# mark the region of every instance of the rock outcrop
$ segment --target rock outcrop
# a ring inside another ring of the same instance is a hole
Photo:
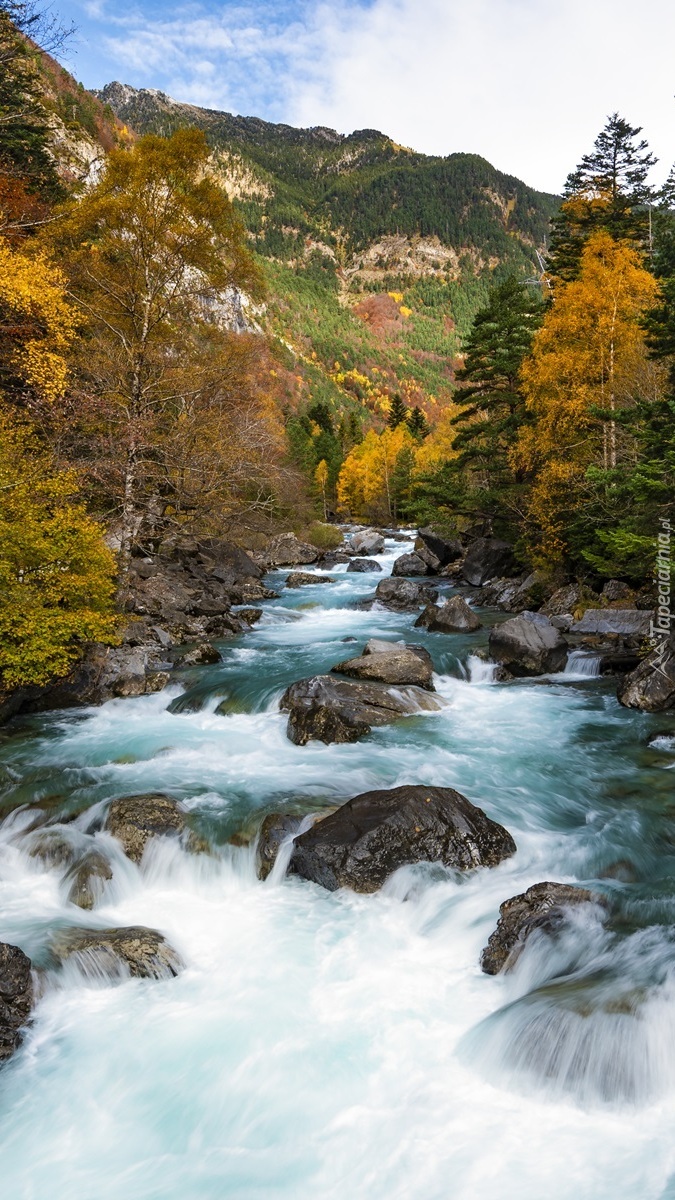
[[[466,553],[462,568],[462,575],[467,582],[474,586],[483,586],[486,582],[499,576],[506,576],[512,574],[515,567],[515,563],[512,546],[508,543],[499,539],[489,538],[479,538],[472,542]]]
[[[383,553],[385,549],[385,540],[383,536],[375,530],[371,529],[367,529],[356,532],[350,539],[350,547],[359,555],[369,556]]]
[[[500,906],[500,917],[497,925],[481,955],[481,967],[486,974],[495,975],[514,966],[528,938],[537,930],[554,935],[564,924],[567,912],[571,907],[583,904],[603,904],[603,899],[584,888],[559,883],[543,882],[530,887],[527,891],[503,902]]]
[[[390,609],[402,611],[414,611],[427,604],[436,600],[438,594],[432,585],[415,583],[411,580],[388,577],[378,583],[375,593],[375,599]]]
[[[287,732],[289,739],[297,745],[304,745],[311,740],[320,740],[327,744],[338,742],[353,742],[369,733],[372,727],[380,726],[402,717],[425,711],[435,711],[444,703],[422,688],[410,686],[393,689],[384,683],[339,679],[331,675],[320,675],[292,684],[283,695],[280,706],[282,711],[289,713]]]
[[[105,825],[106,830],[120,841],[126,855],[135,863],[140,863],[149,840],[154,837],[179,836],[186,831],[185,815],[177,802],[170,797],[162,794],[148,794],[120,798],[112,801],[109,807]]]
[[[405,786],[387,790],[367,792],[354,798],[295,839],[290,866],[291,871],[330,890],[345,887],[368,894],[379,889],[388,877],[401,866],[423,862],[438,862],[461,871],[494,866],[515,852],[516,847],[510,833],[454,789],[418,786]]]
[[[160,932],[141,926],[100,929],[74,927],[62,930],[53,936],[50,947],[53,958],[59,963],[74,962],[82,974],[93,979],[113,979],[127,976],[158,979],[174,977],[182,970],[184,965],[180,956]]]
[[[489,654],[492,659],[502,664],[514,677],[533,676],[562,670],[567,660],[568,646],[560,631],[554,627],[546,616],[527,611],[491,629],[489,640]]]
[[[664,638],[619,684],[617,695],[620,703],[624,706],[648,712],[657,712],[675,708],[675,630],[668,639]]]
[[[23,1030],[29,1019],[34,1001],[31,961],[19,947],[5,943],[0,943],[0,1062],[7,1060],[18,1048],[22,1040]]]
[[[462,597],[457,595],[452,597],[442,605],[428,605],[415,623],[416,627],[425,627],[431,632],[454,633],[473,632],[481,628],[481,622],[479,618]]]
[[[424,648],[371,639],[366,645],[361,657],[354,658],[341,662],[332,668],[332,673],[344,674],[358,679],[375,681],[397,686],[404,685],[415,685],[434,691],[432,680],[433,664],[429,654]]]

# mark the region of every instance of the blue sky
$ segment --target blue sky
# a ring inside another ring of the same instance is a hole
[[[534,186],[558,191],[567,173],[589,148],[609,112],[616,110],[644,130],[661,161],[654,178],[664,178],[675,157],[675,0],[653,0],[641,7],[632,0],[349,0],[339,3],[314,0],[167,2],[144,0],[121,4],[108,0],[55,0],[55,9],[79,28],[65,63],[89,87],[115,79],[140,87],[156,87],[183,101],[300,125],[328,124],[344,132],[366,127],[381,129],[402,144],[429,153],[476,152]]]

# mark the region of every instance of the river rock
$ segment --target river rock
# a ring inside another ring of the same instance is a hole
[[[366,893],[377,891],[392,873],[402,866],[422,862],[438,862],[462,871],[484,866],[494,866],[515,852],[516,846],[510,834],[454,789],[410,785],[387,790],[367,792],[354,798],[295,839],[290,870],[331,890],[343,887]]]
[[[433,567],[430,566],[421,553],[414,552],[405,554],[396,559],[392,568],[392,575],[396,577],[409,576],[422,576],[436,573]]]
[[[500,663],[513,675],[517,677],[537,675],[562,670],[566,662],[568,646],[560,631],[553,626],[548,618],[540,614],[527,611],[491,629],[489,640],[489,652],[492,659]]]
[[[557,589],[541,607],[540,612],[550,617],[574,613],[583,600],[597,600],[598,596],[578,583],[571,583]]]
[[[379,554],[383,553],[385,549],[385,539],[380,533],[372,529],[366,529],[355,533],[350,540],[351,547],[357,554],[367,556]]]
[[[19,947],[5,943],[0,943],[0,1062],[7,1060],[18,1048],[21,1042],[23,1029],[29,1020],[34,1000],[31,961]]]
[[[603,899],[586,889],[560,883],[542,882],[503,902],[500,906],[500,917],[497,925],[481,955],[481,967],[486,974],[495,975],[514,966],[529,936],[536,930],[542,930],[547,933],[555,933],[564,923],[566,909],[581,904],[602,904]]]
[[[399,579],[388,577],[378,583],[375,593],[376,600],[392,610],[413,611],[437,599],[438,592],[430,584],[420,584],[407,579]]]
[[[320,557],[320,549],[309,544],[302,542],[292,533],[287,533],[274,539],[263,553],[265,563],[269,567],[276,567],[298,565],[313,563]]]
[[[292,589],[307,586],[312,586],[318,584],[331,584],[336,581],[330,576],[319,574],[314,574],[307,572],[296,571],[290,573],[287,577],[285,586]]]
[[[332,668],[332,673],[344,674],[358,679],[378,681],[391,685],[415,685],[433,691],[434,687],[432,681],[433,665],[430,654],[423,648],[371,639],[367,644],[361,657],[354,658],[341,662]]]
[[[268,877],[272,870],[282,844],[289,836],[297,833],[302,820],[300,816],[276,813],[272,813],[265,817],[260,828],[256,846],[256,872],[259,879],[263,881]]]
[[[364,573],[371,572],[382,572],[382,566],[376,560],[367,558],[352,558],[349,562],[347,568],[347,572],[360,572]]]
[[[420,687],[408,686],[395,689],[379,682],[336,679],[329,674],[299,681],[288,688],[280,703],[281,710],[289,713],[287,736],[295,745],[304,745],[311,740],[320,740],[327,744],[338,742],[352,742],[369,733],[372,726],[381,726],[399,718],[423,711],[432,711],[442,707],[443,702]]]
[[[428,605],[414,624],[418,627],[425,627],[431,632],[453,633],[464,632],[473,632],[481,628],[481,621],[462,597],[457,595],[452,597],[442,605]]]
[[[635,609],[602,609],[588,608],[580,619],[572,624],[570,632],[577,635],[608,635],[626,637],[648,637],[653,617],[652,612]]]
[[[86,910],[91,910],[101,898],[106,882],[112,879],[112,868],[107,858],[99,850],[91,850],[71,866],[64,878],[64,883],[69,886],[67,897],[68,901]]]
[[[223,661],[219,652],[209,641],[202,641],[195,646],[176,657],[176,665],[182,667],[187,667],[199,665],[211,665]]]
[[[478,538],[469,546],[463,562],[462,573],[465,580],[473,586],[483,586],[488,580],[513,573],[515,565],[512,545],[499,539],[491,538]]]
[[[619,701],[623,706],[650,712],[664,711],[675,707],[675,630],[668,639],[664,638],[625,678],[620,681],[617,693]]]
[[[121,842],[125,853],[133,862],[140,863],[147,844],[152,837],[181,835],[186,829],[185,815],[177,802],[170,797],[162,794],[148,794],[119,798],[111,802],[105,824],[107,831]]]
[[[635,593],[627,583],[615,579],[611,579],[605,583],[602,589],[601,596],[609,603],[634,600]]]
[[[78,856],[80,851],[77,844],[78,839],[83,840],[82,835],[72,834],[62,828],[54,827],[48,827],[29,834],[26,840],[26,847],[29,857],[39,860],[46,868],[70,866]]]
[[[418,530],[418,537],[415,544],[415,550],[419,551],[424,545],[435,557],[442,568],[461,558],[463,553],[462,545],[458,539],[447,538],[435,533],[431,527],[425,527]]]
[[[108,979],[128,975],[138,978],[162,979],[176,976],[184,967],[182,959],[162,934],[155,930],[141,926],[101,929],[83,928],[63,929],[53,936],[50,946],[53,957],[60,963],[74,961],[85,976],[95,979]]]

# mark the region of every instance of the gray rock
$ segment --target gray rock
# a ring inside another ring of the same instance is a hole
[[[573,622],[570,632],[574,634],[585,634],[645,637],[649,636],[653,613],[636,609],[601,609],[589,608],[584,613],[580,620]]]
[[[359,572],[363,573],[374,572],[382,572],[382,566],[376,560],[365,558],[352,558],[349,562],[347,568],[347,572]]]
[[[422,543],[437,559],[442,568],[462,557],[463,551],[460,541],[456,539],[444,537],[438,534],[430,527],[426,527],[419,530],[414,549],[419,549],[418,543]]]
[[[392,873],[402,866],[422,862],[439,862],[462,871],[484,866],[494,866],[515,852],[516,846],[509,833],[459,793],[449,788],[406,786],[387,790],[367,792],[354,798],[295,839],[290,870],[331,890],[343,887],[366,893],[377,891]]]
[[[304,745],[311,740],[320,740],[327,744],[337,742],[353,742],[370,732],[371,727],[384,725],[396,719],[423,711],[434,711],[443,706],[443,701],[419,687],[407,686],[394,689],[384,683],[337,679],[329,674],[299,681],[288,688],[281,700],[281,710],[289,713],[287,732],[289,739],[297,745]]]
[[[249,607],[238,609],[236,616],[239,620],[244,621],[249,627],[257,623],[261,618],[263,614],[263,610],[259,608]]]
[[[312,586],[318,584],[331,584],[336,581],[330,576],[297,571],[290,573],[287,577],[285,586],[292,589],[307,586]]]
[[[375,599],[390,609],[402,611],[413,611],[437,599],[438,592],[430,584],[420,584],[407,579],[399,579],[388,577],[378,583],[375,594]]]
[[[162,794],[149,794],[119,798],[111,802],[105,824],[107,831],[121,842],[125,853],[134,863],[140,863],[147,844],[152,837],[165,836],[179,836],[186,831],[185,815],[177,802],[170,797]]]
[[[402,555],[394,561],[392,571],[392,575],[396,577],[409,576],[422,576],[436,573],[433,567],[419,554],[415,552]]]
[[[385,548],[385,539],[381,534],[371,528],[365,530],[356,532],[350,539],[351,548],[358,554],[368,556],[384,552]]]
[[[29,1019],[34,1001],[31,961],[19,947],[5,943],[0,943],[0,1063],[11,1057],[18,1048],[22,1040],[23,1030]]]
[[[274,539],[264,552],[264,560],[269,567],[275,567],[314,563],[320,557],[320,550],[310,544],[301,542],[293,533],[287,533]]]
[[[297,833],[301,823],[302,818],[296,815],[273,813],[264,818],[258,836],[256,848],[256,872],[259,879],[264,881],[272,871],[282,844],[290,835]]]
[[[630,586],[622,581],[613,579],[606,582],[603,587],[601,595],[607,602],[612,603],[620,601],[628,601],[634,598],[634,593]]]
[[[512,546],[508,543],[499,539],[489,538],[478,538],[469,547],[466,553],[462,569],[463,578],[473,586],[481,586],[491,579],[513,573],[515,563]]]
[[[481,621],[462,597],[457,595],[452,597],[445,603],[441,605],[429,605],[420,616],[414,624],[419,627],[425,627],[431,632],[454,633],[473,632],[481,628]]]
[[[492,659],[502,664],[514,676],[530,676],[562,670],[567,660],[567,643],[561,632],[552,625],[549,619],[541,614],[525,612],[491,629],[489,640],[489,652]]]
[[[221,655],[215,647],[208,641],[203,641],[185,652],[180,654],[176,659],[176,665],[184,667],[199,665],[210,665],[222,661]]]
[[[46,868],[70,866],[78,856],[77,836],[73,836],[61,828],[54,828],[48,827],[29,834],[26,840],[26,849],[29,857],[39,860]]]
[[[660,640],[658,644],[619,684],[617,695],[620,703],[624,706],[648,712],[664,711],[675,707],[675,630],[669,638]]]
[[[525,892],[508,899],[500,905],[500,917],[497,925],[481,955],[481,967],[486,974],[495,975],[514,966],[529,936],[537,929],[549,934],[557,932],[564,923],[567,909],[582,904],[603,904],[603,899],[586,889],[560,883],[542,882],[531,887]]]
[[[112,868],[107,858],[99,850],[91,850],[71,866],[64,879],[64,883],[70,885],[67,896],[68,901],[86,910],[91,910],[101,898],[106,882],[112,879]]]
[[[367,644],[361,657],[350,659],[340,663],[332,668],[332,673],[344,674],[358,679],[378,681],[391,685],[415,685],[434,691],[432,680],[433,666],[431,658],[427,651],[420,647],[416,648],[372,639]]]
[[[57,963],[74,962],[83,975],[93,979],[113,979],[125,976],[160,979],[176,976],[184,967],[183,960],[160,932],[141,926],[102,929],[80,928],[64,929],[53,936],[50,948]]]

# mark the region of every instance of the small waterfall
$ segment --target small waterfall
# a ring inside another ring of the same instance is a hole
[[[588,678],[600,676],[601,657],[597,655],[581,650],[573,650],[569,656],[563,674]]]
[[[476,655],[470,655],[467,662],[470,683],[491,683],[495,682],[495,676],[498,664],[493,662],[484,660]]]

